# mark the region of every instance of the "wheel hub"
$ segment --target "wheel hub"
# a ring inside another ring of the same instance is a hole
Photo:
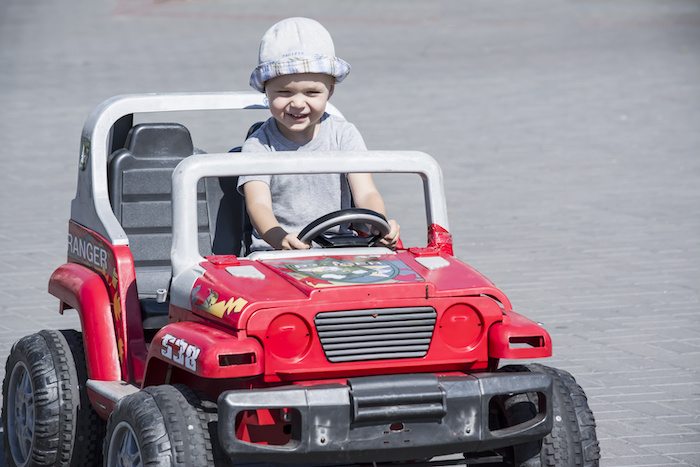
[[[108,467],[142,467],[143,464],[138,440],[134,431],[130,424],[121,421],[115,429],[111,439],[107,463]]]
[[[13,369],[10,378],[8,401],[8,439],[12,456],[18,466],[26,465],[29,461],[34,435],[35,417],[34,393],[29,372],[23,362],[19,362]]]

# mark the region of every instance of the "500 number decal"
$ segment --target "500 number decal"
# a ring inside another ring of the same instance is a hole
[[[170,334],[166,334],[162,339],[162,347],[161,352],[162,356],[193,371],[197,371],[197,359],[201,351],[200,348],[192,344],[187,343],[184,339],[178,338]]]

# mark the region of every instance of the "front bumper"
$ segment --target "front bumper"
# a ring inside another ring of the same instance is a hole
[[[454,453],[475,453],[540,439],[552,430],[552,380],[548,375],[528,373],[484,373],[459,376],[439,376],[427,374],[375,376],[347,379],[348,385],[334,384],[311,386],[287,386],[278,388],[225,391],[219,398],[219,441],[224,451],[235,461],[299,463],[348,463],[396,461],[425,458]],[[283,409],[293,415],[291,421],[291,439],[285,445],[270,445],[247,442],[236,437],[236,416],[243,411]],[[535,417],[518,425],[491,430],[489,424],[491,398],[533,391],[545,397]]]

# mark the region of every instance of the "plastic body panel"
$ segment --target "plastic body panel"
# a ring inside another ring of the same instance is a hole
[[[489,330],[489,353],[492,358],[499,359],[520,359],[548,357],[552,355],[552,343],[549,334],[543,330],[542,326],[512,311],[506,311],[502,321],[493,325]]]
[[[233,334],[198,323],[190,322],[170,323],[162,328],[155,336],[149,348],[147,371],[153,359],[160,360],[189,372],[199,377],[219,379],[249,377],[262,374],[264,365],[262,347],[257,340],[245,337],[240,338]]]
[[[116,343],[114,325],[110,300],[102,277],[82,265],[74,264],[65,264],[57,269],[52,275],[49,282],[49,292],[61,300],[62,308],[68,307],[76,309],[80,318],[84,344],[88,374],[89,379],[108,381],[122,379],[122,372]]]
[[[104,326],[97,328],[83,328],[84,340],[110,340],[116,349],[119,363],[119,379],[131,382],[140,382],[142,378],[146,359],[146,350],[136,286],[133,261],[130,250],[127,246],[112,245],[100,235],[72,221],[69,225],[68,242],[68,263],[56,270],[49,283],[49,292],[61,299],[63,308],[75,308],[78,312],[82,322],[92,322],[98,314],[104,322],[111,319],[112,325],[109,330]],[[77,291],[82,288],[75,282],[87,278],[85,274],[78,274],[74,268],[79,265],[92,273],[89,285],[96,290],[101,289],[105,295],[98,306],[86,300]],[[94,356],[86,349],[87,359],[107,358],[110,353]],[[95,377],[90,373],[90,379],[105,379]],[[71,295],[65,295],[70,290],[75,292]]]

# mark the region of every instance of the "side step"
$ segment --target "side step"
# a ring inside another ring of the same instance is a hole
[[[118,401],[122,398],[134,393],[138,392],[140,388],[132,384],[121,381],[102,381],[89,379],[86,385],[89,398],[94,408],[102,418],[107,419]]]

